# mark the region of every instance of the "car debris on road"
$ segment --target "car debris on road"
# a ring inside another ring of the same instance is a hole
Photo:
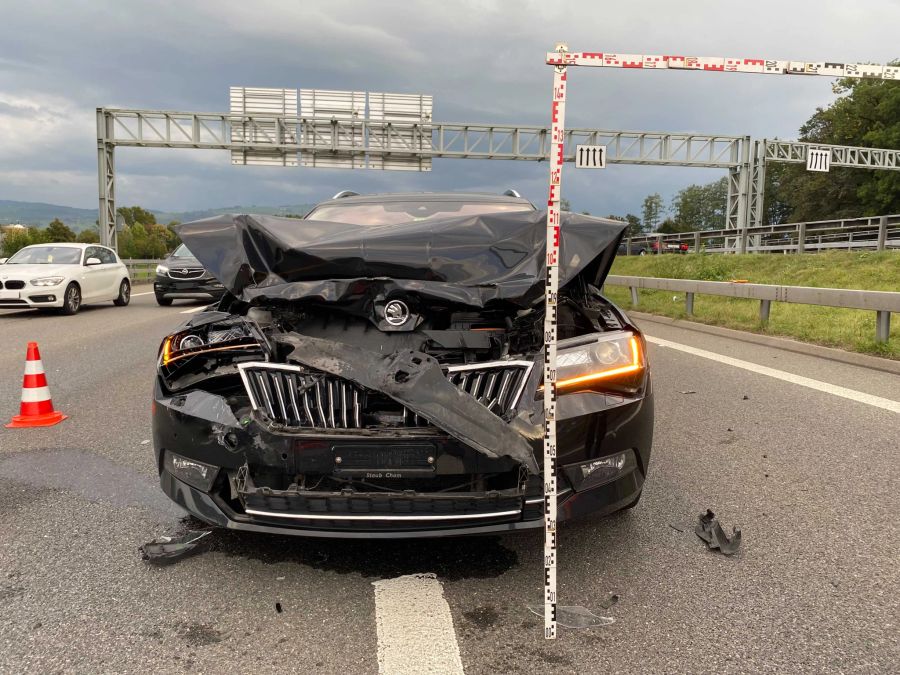
[[[738,550],[741,543],[741,531],[739,527],[733,527],[733,535],[729,538],[725,533],[720,523],[711,510],[707,510],[705,514],[699,515],[699,521],[695,528],[695,533],[706,543],[709,550],[718,549],[723,555],[734,555]]]
[[[140,547],[143,559],[154,565],[161,566],[170,565],[198,552],[201,541],[211,534],[211,530],[204,530],[200,531],[192,531],[179,536],[161,536],[147,543]]]

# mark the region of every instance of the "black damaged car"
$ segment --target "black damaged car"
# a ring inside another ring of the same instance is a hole
[[[542,526],[542,387],[546,214],[519,197],[464,194],[344,196],[319,204],[303,220],[247,215],[221,216],[182,225],[178,233],[198,259],[228,290],[216,307],[197,314],[161,342],[153,405],[153,439],[162,488],[174,501],[205,522],[237,530],[328,537],[420,537],[505,531]],[[652,394],[644,338],[623,312],[599,294],[626,224],[566,213],[561,227],[558,375],[558,481],[560,521],[588,513],[609,513],[636,505],[647,473],[653,429]]]

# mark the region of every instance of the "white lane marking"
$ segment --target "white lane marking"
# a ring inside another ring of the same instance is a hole
[[[423,673],[460,674],[464,673],[449,606],[443,596],[442,585],[433,574],[414,574],[374,582],[378,647],[377,652],[379,671],[382,675],[416,675]]]
[[[136,293],[132,293],[131,297],[138,297],[146,295],[154,294],[154,291],[147,291],[149,292]]]
[[[207,306],[202,306],[200,307],[192,308],[179,312],[182,314],[196,313],[201,311],[205,309],[206,307]]]
[[[658,338],[645,335],[647,341],[662,347],[666,347],[749,371],[823,392],[897,413],[900,413],[900,402],[832,384],[731,357]]]

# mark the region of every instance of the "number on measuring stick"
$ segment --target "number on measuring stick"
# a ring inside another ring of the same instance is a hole
[[[575,158],[576,168],[592,168],[599,169],[606,168],[606,158],[607,160],[606,146],[600,145],[577,145]]]

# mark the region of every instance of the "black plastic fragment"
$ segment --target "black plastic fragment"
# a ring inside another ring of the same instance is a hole
[[[732,555],[738,551],[741,543],[741,531],[739,527],[733,527],[733,532],[730,539],[725,533],[721,525],[711,510],[707,510],[705,514],[699,515],[699,521],[695,528],[695,532],[707,545],[708,549],[713,550],[718,549],[723,555]]]
[[[200,551],[200,542],[211,533],[211,529],[201,531],[192,531],[180,536],[162,536],[141,546],[142,559],[147,561],[151,564],[161,566],[169,565]]]

